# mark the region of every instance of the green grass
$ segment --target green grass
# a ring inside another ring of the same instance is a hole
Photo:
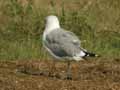
[[[86,42],[82,43],[82,46],[90,51],[96,52],[97,53],[104,57],[107,57],[120,58],[120,29],[119,31],[120,25],[120,21],[119,17],[120,13],[119,8],[120,10],[120,5],[119,0],[113,1],[115,0],[106,1],[108,0],[102,0],[98,2],[96,1],[92,2],[92,3],[88,8],[88,5],[85,9],[86,4],[84,3],[83,2],[83,7],[81,7],[75,10],[71,10],[70,8],[66,8],[66,6],[68,2],[63,2],[62,0],[62,7],[61,5],[59,12],[58,10],[57,12],[58,8],[56,8],[56,3],[52,1],[49,3],[50,9],[48,10],[47,11],[45,7],[41,8],[35,7],[35,6],[32,0],[29,1],[27,5],[23,7],[20,3],[17,2],[17,0],[8,0],[6,1],[2,0],[0,6],[0,60],[4,60],[4,59],[8,60],[12,60],[19,59],[19,60],[24,59],[49,59],[48,55],[43,48],[42,43],[42,35],[44,28],[44,23],[45,25],[44,18],[49,15],[53,14],[58,16],[61,22],[61,26],[64,28],[73,32],[82,40],[86,40]],[[90,0],[86,0],[87,3]],[[82,0],[79,1],[82,2]]]

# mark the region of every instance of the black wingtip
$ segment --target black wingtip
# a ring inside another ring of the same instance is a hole
[[[99,57],[101,56],[94,53],[89,52],[85,52],[85,58],[86,56],[89,57]]]

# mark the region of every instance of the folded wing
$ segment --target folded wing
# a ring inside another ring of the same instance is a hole
[[[66,31],[62,29],[58,30],[60,29],[57,29],[47,35],[46,38],[45,43],[44,43],[47,47],[50,51],[51,50],[52,53],[57,56],[62,57],[73,57],[80,54],[82,51],[82,55],[84,55],[81,48],[80,47],[80,41],[77,36],[73,33],[68,31]]]

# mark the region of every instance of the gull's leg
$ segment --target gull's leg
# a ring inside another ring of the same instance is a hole
[[[52,64],[50,68],[49,76],[51,77],[55,77],[56,65],[56,61],[54,60],[52,60]]]
[[[53,72],[53,76],[55,76],[56,72],[56,60],[53,60],[53,67],[52,68]]]
[[[71,80],[72,78],[71,72],[70,61],[68,61],[67,64],[67,79]]]

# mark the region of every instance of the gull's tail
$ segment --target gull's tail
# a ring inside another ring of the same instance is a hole
[[[85,53],[84,57],[99,57],[99,55],[97,55],[97,54],[86,51],[83,52]]]
[[[87,50],[83,49],[79,52],[81,53],[79,53],[74,56],[73,57],[74,60],[78,61],[86,59],[86,57],[99,57],[101,56],[94,53],[88,52]]]

